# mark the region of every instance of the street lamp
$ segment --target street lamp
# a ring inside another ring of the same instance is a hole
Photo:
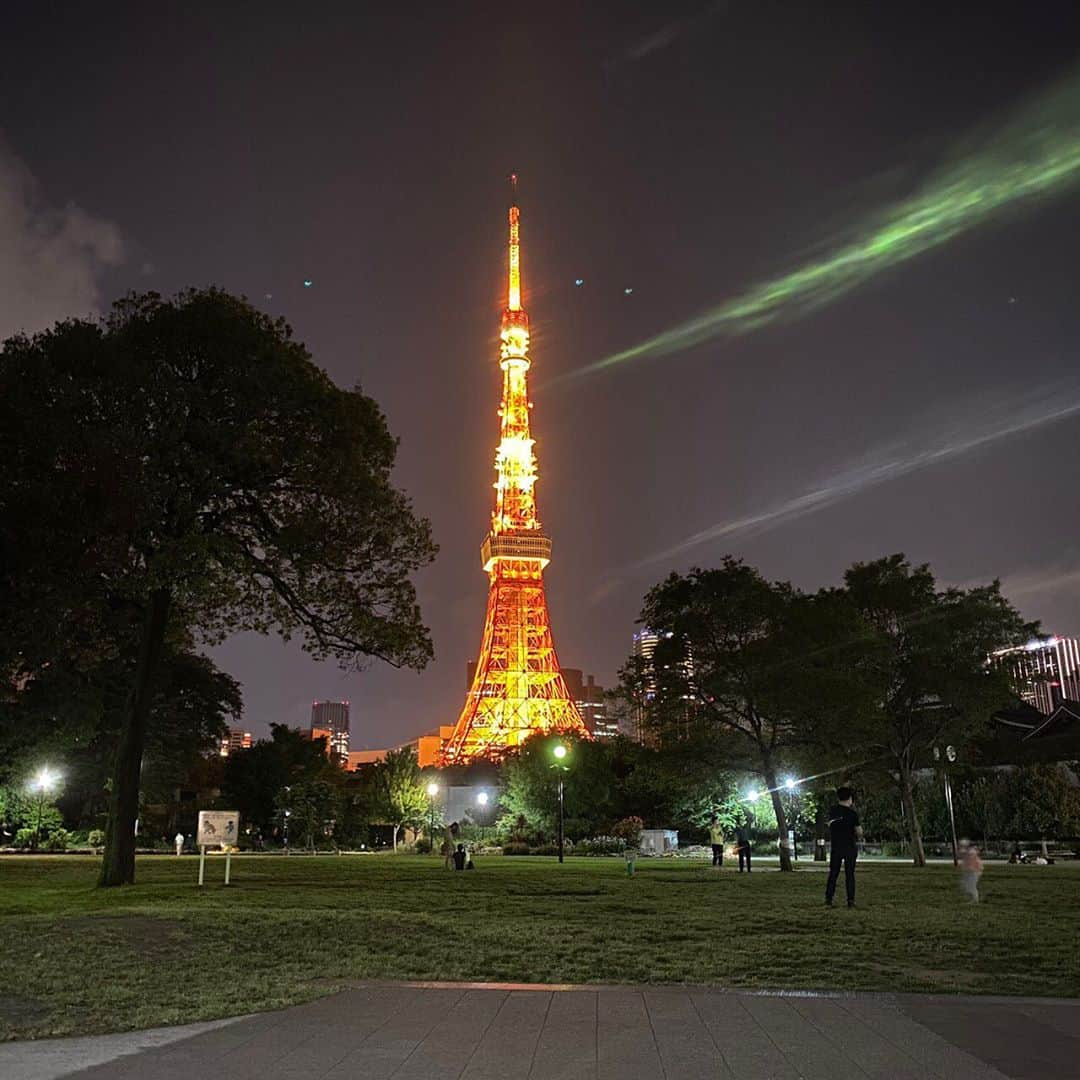
[[[559,770],[558,777],[558,857],[560,864],[564,862],[564,784],[563,773],[569,768],[564,762],[568,753],[567,747],[561,743],[557,743],[551,751],[556,760],[552,768]]]
[[[761,794],[757,791],[752,789],[747,795],[747,801],[753,804],[757,801]]]
[[[39,770],[30,786],[32,790],[37,790],[38,796],[37,817],[33,845],[33,849],[36,850],[39,842],[45,796],[55,785],[59,778],[59,774],[54,773],[46,766]]]
[[[788,838],[796,860],[798,860],[797,835],[796,827],[797,821],[797,817],[796,804],[798,781],[791,777],[787,777],[784,781],[784,786],[790,795],[790,800],[789,804],[791,813],[791,819]]]
[[[429,800],[429,811],[430,819],[429,838],[431,850],[429,854],[436,855],[434,840],[434,827],[435,805],[434,801],[439,791],[439,786],[437,782],[432,781],[427,784],[426,790]]]
[[[489,801],[489,797],[486,791],[481,790],[476,797],[476,801],[481,811],[481,816],[485,812]],[[480,830],[480,839],[483,843],[484,835],[484,823],[481,819]]]

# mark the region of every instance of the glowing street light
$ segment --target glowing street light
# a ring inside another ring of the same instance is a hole
[[[426,789],[429,798],[434,798],[438,794],[439,786],[436,782],[429,782]]]
[[[482,790],[476,796],[476,802],[481,811],[485,811],[489,801],[489,796],[486,791]],[[484,822],[482,818],[480,825],[480,840],[483,841],[484,837]]]
[[[747,800],[751,803],[756,803],[756,802],[760,796],[759,792],[755,790],[750,790],[747,795]]]
[[[55,773],[46,766],[41,768],[30,784],[30,789],[38,792],[38,809],[33,845],[35,851],[39,843],[43,812],[43,807],[46,794],[52,790],[60,778],[59,774]]]
[[[558,858],[561,865],[564,861],[564,784],[563,773],[569,768],[564,762],[568,753],[566,745],[558,742],[551,750],[556,762],[552,767],[559,770],[558,785]]]
[[[789,792],[793,792],[797,786],[797,781],[789,776],[784,782],[784,786]]]

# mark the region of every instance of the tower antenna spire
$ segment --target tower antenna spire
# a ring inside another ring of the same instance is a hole
[[[517,205],[517,174],[512,172],[509,176],[511,191],[511,205],[509,209],[509,244],[507,313],[522,311],[521,298],[520,251],[519,234],[519,209]]]

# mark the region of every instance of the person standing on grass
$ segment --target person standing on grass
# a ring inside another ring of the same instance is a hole
[[[863,835],[858,815],[853,806],[853,790],[844,785],[836,790],[837,802],[828,813],[831,845],[830,867],[825,894],[825,905],[831,908],[842,864],[844,869],[847,904],[849,908],[855,907],[855,865],[857,854],[857,843]]]
[[[718,816],[714,815],[711,821],[709,830],[711,849],[712,847],[712,867],[721,868],[723,863],[723,849],[725,837]]]
[[[179,831],[174,838],[175,850],[177,857],[181,856],[184,844],[184,835]]]
[[[736,829],[736,835],[739,864],[739,872],[743,873],[744,865],[747,873],[751,872],[751,828],[749,819],[744,815]]]
[[[973,902],[978,903],[980,899],[978,888],[983,866],[978,847],[971,845],[965,845],[960,858],[961,876],[961,889]]]

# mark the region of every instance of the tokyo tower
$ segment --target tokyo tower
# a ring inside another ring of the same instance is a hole
[[[509,208],[508,297],[501,323],[499,365],[503,374],[500,416],[500,440],[495,460],[495,501],[490,530],[481,547],[482,567],[489,576],[489,594],[481,647],[474,679],[452,735],[443,748],[441,762],[445,766],[482,757],[496,758],[538,733],[561,732],[588,735],[562,675],[553,641],[542,574],[550,560],[552,545],[537,517],[535,489],[537,469],[530,430],[527,376],[530,367],[528,318],[522,304],[518,206]],[[511,178],[516,204],[516,176]]]

